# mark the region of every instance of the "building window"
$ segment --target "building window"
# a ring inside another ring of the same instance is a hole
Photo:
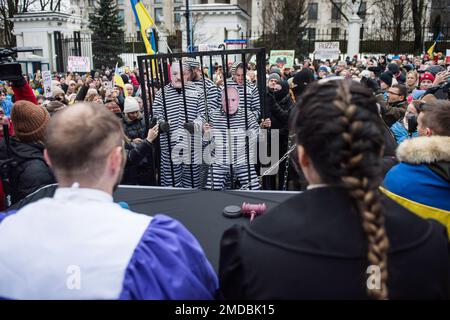
[[[308,28],[307,31],[308,39],[311,40],[315,40],[316,38],[316,29],[314,28]]]
[[[161,8],[155,8],[155,23],[161,23],[163,18],[163,9]]]
[[[95,0],[88,0],[88,5],[92,7],[95,6]]]
[[[318,3],[312,3],[308,5],[308,20],[314,21],[318,20]]]
[[[181,3],[184,1],[182,0],[174,0],[174,3]]]
[[[331,40],[341,40],[339,39],[340,37],[340,28],[332,28],[331,33]]]
[[[174,19],[175,23],[180,23],[181,19],[181,14],[179,13],[175,13],[174,15]]]
[[[342,4],[340,3],[334,3],[336,4],[332,4],[332,14],[331,19],[336,21],[340,21],[341,19],[341,12]]]
[[[361,19],[365,19],[366,18],[367,10],[367,2],[363,1],[363,3],[362,1],[359,9],[358,14]]]

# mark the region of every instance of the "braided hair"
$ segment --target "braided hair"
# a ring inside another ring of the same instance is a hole
[[[389,243],[386,233],[378,189],[382,179],[382,156],[384,145],[381,119],[378,115],[378,110],[375,98],[371,92],[360,84],[351,80],[331,80],[312,83],[305,92],[296,108],[291,124],[291,128],[296,137],[296,143],[302,146],[311,159],[316,170],[324,183],[345,188],[352,199],[356,210],[360,217],[363,229],[368,239],[368,258],[369,264],[380,268],[381,273],[380,290],[368,289],[368,295],[376,299],[388,299],[387,280],[387,254]]]

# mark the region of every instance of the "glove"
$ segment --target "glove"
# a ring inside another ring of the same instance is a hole
[[[159,126],[159,131],[164,133],[168,133],[170,130],[170,124],[168,122],[164,121],[160,121]]]
[[[17,88],[24,87],[26,85],[26,81],[24,77],[22,76],[24,75],[19,75],[17,79],[16,80],[12,80],[10,81],[12,85],[13,86]]]
[[[185,123],[184,124],[184,129],[188,131],[190,134],[194,134],[195,130],[195,126],[193,122],[187,122]]]

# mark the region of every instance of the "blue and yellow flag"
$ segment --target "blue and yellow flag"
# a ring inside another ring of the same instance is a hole
[[[427,52],[431,59],[433,58],[434,54],[434,52],[436,45],[440,40],[443,35],[442,36],[442,32],[439,32],[439,34],[436,40],[432,46],[431,46]]]
[[[151,55],[155,54],[154,46],[150,43],[146,33],[148,29],[155,25],[154,21],[143,4],[140,0],[131,0],[131,6],[133,10],[138,26],[141,32],[144,43],[146,48],[147,54]]]
[[[125,88],[125,85],[123,80],[119,73],[118,66],[118,64],[116,64],[113,81],[115,85],[122,88],[123,89]],[[128,95],[126,90],[123,90],[124,91],[124,95],[126,96]]]

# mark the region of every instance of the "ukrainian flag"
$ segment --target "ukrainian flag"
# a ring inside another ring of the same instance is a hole
[[[113,81],[114,83],[114,85],[121,87],[123,89],[124,89],[125,85],[123,80],[119,73],[118,66],[118,64],[116,64]],[[124,95],[126,96],[128,95],[126,90],[123,90],[124,91]]]
[[[155,54],[154,48],[150,43],[147,37],[146,31],[155,25],[154,21],[143,4],[140,0],[131,0],[131,6],[133,10],[138,26],[141,32],[144,43],[146,48],[147,54],[151,55]],[[153,31],[152,36],[153,38]]]
[[[427,52],[431,59],[432,57],[433,59],[434,53],[434,52],[436,45],[440,40],[441,37],[443,36],[441,32],[440,32],[436,40],[432,46],[431,46]]]

